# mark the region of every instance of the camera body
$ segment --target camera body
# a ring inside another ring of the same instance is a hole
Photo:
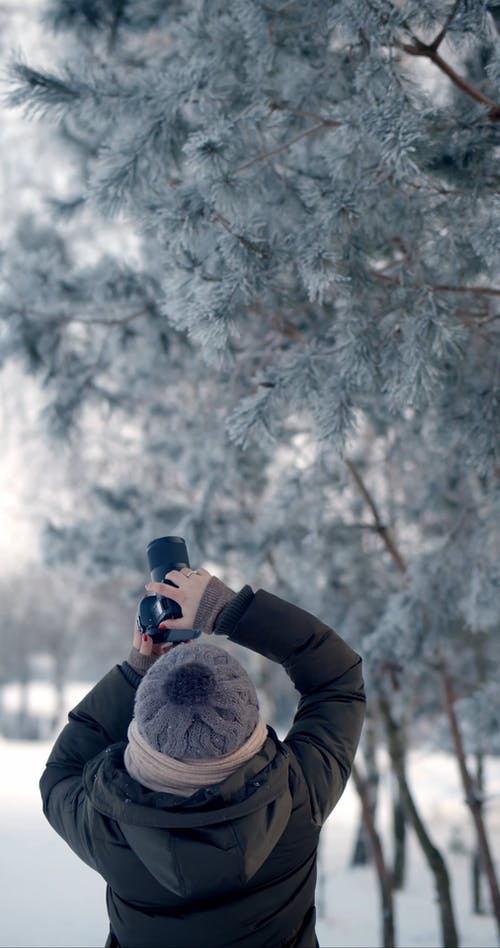
[[[178,629],[158,629],[159,624],[165,620],[178,618],[182,616],[182,611],[180,607],[175,601],[163,596],[155,595],[148,595],[143,598],[139,605],[137,621],[140,631],[151,636],[155,644],[168,642],[177,643],[191,640],[200,636],[200,631]],[[170,580],[165,580],[165,574],[172,570],[179,570],[190,565],[185,540],[176,536],[167,536],[155,539],[148,544],[147,551],[147,557],[152,581],[165,583],[174,586]]]

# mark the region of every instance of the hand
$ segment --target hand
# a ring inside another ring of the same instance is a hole
[[[149,592],[166,597],[175,601],[182,610],[182,618],[165,620],[159,624],[159,629],[194,629],[194,622],[201,599],[212,576],[207,570],[201,568],[195,571],[185,567],[181,571],[173,570],[167,573],[165,578],[176,584],[173,586],[164,583],[151,582],[145,587]]]
[[[140,654],[148,657],[153,656],[158,657],[168,651],[173,647],[173,643],[167,643],[163,642],[155,645],[151,636],[142,633],[139,628],[136,619],[136,624],[133,637],[133,646]]]

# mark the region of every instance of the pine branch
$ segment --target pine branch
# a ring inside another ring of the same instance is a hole
[[[278,154],[287,149],[297,142],[322,130],[329,127],[332,124],[327,120],[321,120],[320,123],[300,133],[291,139],[274,148],[267,152],[262,153],[235,168],[233,173],[237,174],[249,168]],[[336,123],[336,127],[342,123]]]
[[[445,37],[448,30],[458,11],[461,0],[456,1],[443,27],[433,41],[429,45],[416,37],[407,19],[402,22],[403,27],[411,37],[412,43],[400,43],[396,44],[408,54],[415,56],[423,56],[430,59],[451,81],[467,95],[479,103],[490,107],[489,118],[493,121],[500,121],[500,105],[485,95],[451,67],[438,53],[438,49]],[[393,3],[389,1],[388,5],[394,10],[396,9]]]
[[[458,293],[471,294],[475,295],[500,297],[500,289],[492,287],[471,287],[447,284],[434,284],[414,283],[408,284],[400,277],[392,276],[373,269],[369,271],[370,275],[380,282],[388,283],[408,289],[412,289],[419,290],[424,289],[431,290],[435,292]]]
[[[310,119],[323,124],[327,127],[331,127],[335,128],[340,127],[345,123],[336,120],[324,118],[316,113],[301,109],[295,108],[276,102],[272,102],[270,105],[271,110],[282,111],[302,117]]]
[[[356,466],[351,460],[344,458],[346,465],[350,470],[359,489],[372,514],[374,521],[372,528],[380,534],[388,550],[401,573],[406,573],[408,568],[405,560],[384,524],[380,515],[376,503],[368,489],[359,471]],[[474,507],[469,507],[462,511],[457,521],[449,532],[445,542],[443,548],[453,541],[453,540],[462,527],[468,515],[477,509]]]
[[[455,310],[455,315],[462,319],[467,326],[475,328],[484,326],[494,322],[500,318],[500,313],[496,312],[490,314],[488,310],[471,311],[460,307]]]
[[[300,332],[292,323],[285,318],[281,312],[272,312],[260,306],[258,302],[254,302],[246,307],[244,312],[251,313],[255,313],[257,316],[262,317],[275,329],[277,333],[298,342],[303,343],[304,341],[303,335]]]
[[[432,43],[430,45],[432,49],[436,52],[441,44],[448,30],[456,15],[461,4],[462,0],[456,0],[456,1],[443,27]]]
[[[107,47],[108,56],[112,54],[114,51],[117,40],[119,28],[124,14],[125,4],[124,0],[119,0],[121,1],[115,4]]]
[[[278,16],[288,8],[293,5],[298,1],[296,0],[286,0],[279,8],[274,11],[273,12],[274,18]]]
[[[273,31],[275,22],[278,17],[290,7],[296,4],[298,0],[286,0],[282,5],[275,10],[271,10],[267,8],[272,15],[270,20],[268,29],[269,33],[271,39],[273,39]]]
[[[211,219],[214,222],[219,222],[227,232],[249,250],[264,259],[269,259],[269,251],[266,247],[262,247],[254,241],[240,234],[235,233],[229,221],[220,214],[214,214]]]
[[[482,326],[488,324],[497,320],[500,319],[500,313],[494,313],[490,315],[479,320],[479,325]]]
[[[52,109],[63,111],[80,98],[80,94],[70,83],[50,72],[43,72],[33,69],[21,61],[13,60],[10,67],[10,72],[13,89],[7,97],[9,104],[15,107],[24,106],[29,114],[36,115]]]
[[[388,551],[401,572],[406,573],[407,569],[407,565],[402,555],[399,551],[387,527],[383,522],[374,499],[368,490],[357,468],[353,462],[345,457],[345,462],[353,477],[373,516],[374,521],[373,528],[381,537]]]
[[[401,43],[401,48],[410,55],[427,57],[444,73],[448,76],[452,82],[466,94],[479,103],[490,107],[489,118],[493,121],[500,121],[500,106],[496,102],[485,95],[462,76],[446,61],[442,58],[438,52],[433,48],[432,44],[427,44],[415,37],[412,44]]]

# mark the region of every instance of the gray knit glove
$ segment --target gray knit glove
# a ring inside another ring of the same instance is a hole
[[[148,656],[142,655],[133,645],[127,658],[128,663],[139,675],[144,676],[149,669],[160,656],[155,654]]]
[[[236,593],[215,576],[212,576],[201,598],[195,618],[194,623],[195,630],[199,630],[206,634],[211,634],[216,626],[218,617],[224,608],[235,599]]]
[[[217,623],[217,619],[226,606],[236,598],[236,593],[215,576],[212,576],[201,598],[195,618],[194,629],[208,634],[212,633]],[[160,656],[155,654],[148,656],[142,655],[133,645],[127,659],[128,663],[142,678]]]

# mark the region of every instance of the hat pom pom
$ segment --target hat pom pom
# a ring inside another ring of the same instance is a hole
[[[216,677],[210,668],[199,662],[194,661],[185,663],[173,671],[168,677],[165,683],[165,692],[168,700],[177,705],[183,705],[204,704],[214,692],[217,684]]]

